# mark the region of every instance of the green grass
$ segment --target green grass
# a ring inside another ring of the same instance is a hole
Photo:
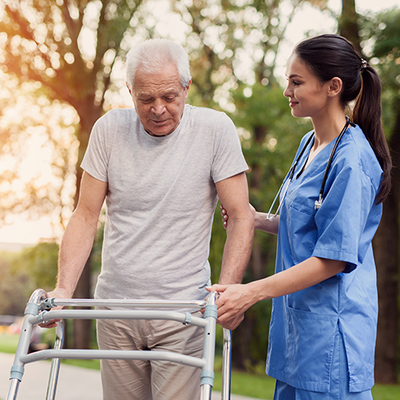
[[[1,334],[0,335],[0,352],[3,353],[7,353],[12,354],[16,352],[17,344],[18,346],[19,335],[11,335],[3,333]]]
[[[274,391],[275,380],[271,378],[259,371],[251,373],[232,371],[231,376],[231,392],[239,395],[257,398],[267,400],[272,400]],[[400,385],[375,385],[372,390],[374,400],[400,400]],[[0,353],[15,353],[18,342],[18,335],[0,334]],[[63,363],[74,366],[99,370],[100,366],[99,360],[62,360]],[[221,372],[222,361],[220,356],[216,356],[215,361],[215,376],[214,389],[220,392],[222,383]]]
[[[233,371],[231,373],[231,392],[235,394],[262,399],[272,400],[274,392],[275,380],[265,375],[251,374],[243,372]],[[214,390],[219,391],[221,390],[222,381],[220,372],[216,371],[214,385]]]

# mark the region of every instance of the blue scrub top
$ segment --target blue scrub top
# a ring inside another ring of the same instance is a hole
[[[321,392],[329,392],[329,388],[335,333],[339,330],[343,338],[347,357],[350,392],[358,392],[370,389],[374,383],[374,357],[378,308],[375,264],[371,242],[379,224],[383,206],[374,203],[382,177],[382,170],[374,153],[360,128],[356,126],[348,128],[341,140],[333,159],[326,183],[323,203],[319,210],[314,209],[329,156],[336,140],[323,149],[301,173],[312,145],[311,142],[299,162],[282,207],[279,226],[276,265],[276,273],[285,270],[313,256],[322,258],[345,261],[347,265],[344,272],[302,291],[274,299],[270,328],[268,353],[266,369],[267,374],[296,388]],[[312,133],[308,132],[302,139],[298,154]]]

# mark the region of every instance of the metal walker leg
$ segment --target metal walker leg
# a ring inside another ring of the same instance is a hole
[[[10,385],[8,394],[6,400],[15,400],[17,395],[18,389],[24,373],[24,364],[20,359],[23,354],[27,354],[30,342],[33,327],[29,320],[31,316],[36,316],[39,311],[39,305],[41,301],[47,298],[47,294],[44,290],[38,289],[31,296],[25,310],[25,315],[18,344],[13,366],[12,365],[10,376]]]

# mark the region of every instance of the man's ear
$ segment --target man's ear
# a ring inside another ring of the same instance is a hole
[[[331,79],[328,90],[328,95],[332,97],[339,95],[343,87],[343,83],[341,79],[339,77],[335,77]]]
[[[188,93],[190,86],[192,82],[192,80],[191,78],[185,90],[186,94],[185,92],[185,97],[187,100],[188,94]]]
[[[130,88],[128,84],[126,82],[126,86],[131,96],[132,96],[132,93]]]

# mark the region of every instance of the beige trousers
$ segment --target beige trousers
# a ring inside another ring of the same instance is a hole
[[[200,379],[201,369],[165,361],[119,360],[101,360],[101,372],[104,400],[195,400],[200,399]],[[98,345],[101,350],[146,350],[169,351],[202,358],[203,348],[203,328],[192,326],[185,326],[181,323],[173,321],[151,320],[97,320],[97,329]],[[199,317],[201,313],[195,313]]]

